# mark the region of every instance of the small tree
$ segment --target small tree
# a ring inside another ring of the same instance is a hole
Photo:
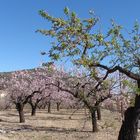
[[[36,91],[36,94],[29,99],[28,102],[31,106],[32,112],[31,110],[31,115],[34,116],[36,115],[36,110],[39,103],[43,100],[50,97],[51,93],[52,88],[51,90],[50,87],[48,87],[46,88],[45,84],[52,79],[52,71],[51,73],[48,69],[48,67],[41,67],[43,68],[38,68],[32,72],[30,74],[30,78],[31,78],[30,82],[30,86],[29,88],[32,92]]]
[[[12,73],[12,77],[10,81],[6,81],[8,82],[8,90],[7,88],[8,93],[7,95],[9,99],[9,102],[13,103],[13,105],[14,103],[19,114],[19,122],[21,123],[25,122],[24,113],[24,111],[23,110],[25,105],[28,101],[36,92],[37,91],[31,92],[33,93],[29,92],[29,80],[27,75],[28,75],[26,71],[20,71]]]

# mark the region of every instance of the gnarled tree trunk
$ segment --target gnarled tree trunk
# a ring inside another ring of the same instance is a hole
[[[51,102],[49,102],[48,105],[48,113],[51,113]]]
[[[16,108],[19,114],[19,121],[20,123],[24,123],[25,122],[24,111],[23,112],[24,105],[21,103],[17,103],[16,106]]]
[[[36,111],[37,107],[36,105],[31,105],[32,111],[31,112],[31,116],[35,116],[36,115]]]
[[[135,100],[135,106],[133,107],[129,107],[126,111],[124,116],[124,120],[121,127],[118,138],[118,140],[136,140],[137,138],[138,131],[137,133],[138,127],[138,121],[140,117],[140,95],[136,95]],[[138,81],[138,87],[140,90],[140,81]]]
[[[92,132],[97,132],[98,130],[97,123],[96,110],[95,108],[92,108],[90,109],[92,121]]]
[[[101,120],[101,109],[99,105],[97,107],[97,116],[98,120]]]
[[[124,120],[120,130],[118,140],[136,140],[137,136],[138,118],[139,118],[138,115],[139,110],[138,110],[134,107],[130,107],[126,110]]]
[[[60,104],[62,103],[57,103],[57,111],[61,110],[60,109]]]

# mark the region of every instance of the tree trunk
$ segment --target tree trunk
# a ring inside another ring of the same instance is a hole
[[[37,109],[36,105],[31,105],[32,109],[31,116],[36,116],[36,107]]]
[[[119,134],[118,140],[136,140],[137,136],[138,119],[139,118],[138,115],[137,109],[134,107],[129,107],[126,111],[124,116],[124,120],[121,127]]]
[[[98,120],[101,120],[101,110],[99,104],[97,107],[97,116]]]
[[[60,104],[62,103],[57,103],[57,111],[61,110],[60,109]]]
[[[24,105],[20,103],[17,103],[16,106],[16,108],[19,114],[19,121],[20,123],[24,123],[25,121],[23,107],[24,109]]]
[[[138,127],[138,122],[140,115],[140,95],[137,94],[135,98],[135,106],[133,107],[129,107],[126,111],[124,115],[124,120],[121,127],[118,138],[118,140],[136,140],[137,138],[138,131],[137,133]],[[138,87],[140,90],[140,81],[136,81],[138,82]]]
[[[96,110],[97,109],[93,108],[89,111],[91,112],[92,124],[92,132],[97,132],[98,131],[97,124],[96,111]]]
[[[48,113],[51,113],[51,102],[49,102],[48,105]]]

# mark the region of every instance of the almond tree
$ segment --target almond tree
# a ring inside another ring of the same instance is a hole
[[[6,81],[8,82],[8,86],[7,93],[8,91],[7,98],[9,98],[9,102],[13,102],[11,103],[15,104],[17,110],[19,114],[19,119],[20,123],[26,122],[25,121],[24,114],[23,110],[26,103],[28,102],[29,98],[30,98],[38,91],[30,92],[29,91],[29,84],[30,86],[28,76],[26,76],[26,70],[25,72],[21,71],[22,72],[16,72],[12,73],[12,77],[10,81]]]
[[[35,116],[36,114],[36,110],[38,106],[39,103],[43,101],[43,100],[47,98],[48,99],[49,98],[51,94],[49,90],[49,93],[48,90],[44,90],[46,89],[42,90],[38,90],[38,91],[35,95],[34,93],[34,97],[33,95],[32,97],[28,99],[28,103],[30,104],[32,111],[31,112],[31,116]]]
[[[50,97],[51,93],[52,93],[52,89],[49,87],[46,88],[45,84],[50,81],[51,82],[53,78],[52,75],[53,72],[51,70],[51,73],[48,69],[48,67],[40,67],[42,68],[38,68],[31,72],[30,73],[30,85],[29,89],[33,91],[39,91],[35,93],[37,94],[34,94],[28,101],[28,102],[31,106],[32,112],[31,110],[31,115],[34,116],[36,115],[36,110],[39,103],[43,100]]]
[[[139,24],[136,22],[132,30],[127,32],[127,29],[123,30],[122,26],[118,25],[112,20],[112,24],[110,29],[106,33],[102,33],[101,30],[97,30],[97,24],[99,20],[94,14],[93,12],[90,12],[91,17],[84,19],[80,19],[74,12],[70,12],[68,8],[65,8],[64,11],[66,18],[58,18],[51,16],[45,11],[41,10],[40,14],[43,18],[48,20],[52,25],[50,29],[46,30],[39,30],[37,31],[47,36],[51,36],[51,37],[55,38],[55,43],[51,43],[53,44],[51,48],[47,54],[54,60],[58,60],[59,58],[66,57],[70,57],[76,64],[81,65],[91,70],[95,67],[105,71],[109,74],[113,73],[117,71],[126,75],[130,78],[137,81],[137,93],[135,99],[135,106],[127,109],[125,114],[125,118],[120,131],[119,135],[118,140],[136,140],[137,136],[138,120],[140,116],[140,98],[139,94],[140,86],[140,55],[139,57],[140,51],[140,43]]]
[[[66,94],[66,93],[72,95],[75,99],[76,97],[77,102],[82,103],[81,105],[86,106],[89,110],[91,114],[92,122],[92,131],[94,132],[98,131],[97,125],[96,112],[100,104],[101,103],[105,100],[111,97],[111,93],[112,89],[114,86],[115,85],[110,83],[114,81],[103,81],[104,78],[104,80],[107,78],[106,75],[100,78],[99,78],[96,76],[97,79],[93,79],[93,76],[92,78],[83,74],[84,75],[82,75],[78,73],[78,75],[67,73],[58,78],[58,74],[56,74],[56,79],[59,81],[54,81],[54,83],[49,84],[51,83],[46,84],[46,86],[51,85],[52,85],[58,88],[58,89]]]
[[[11,80],[6,82],[8,83],[8,86],[7,90],[8,92],[7,96],[8,96],[10,102],[14,103],[16,106],[16,108],[19,113],[20,122],[25,122],[24,113],[23,111],[25,104],[30,103],[32,109],[32,113],[33,115],[35,114],[37,105],[42,98],[46,98],[48,97],[50,93],[47,91],[50,91],[48,87],[46,90],[45,83],[50,81],[52,79],[51,76],[50,72],[47,71],[49,70],[45,67],[46,68],[42,68],[30,71],[25,70],[21,71],[17,71],[12,73]]]

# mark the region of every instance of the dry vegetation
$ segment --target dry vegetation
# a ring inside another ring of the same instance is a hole
[[[118,133],[121,123],[120,114],[113,112],[113,113],[107,110],[103,110],[102,113],[102,121],[98,121],[100,131],[97,133],[92,133],[91,130],[91,121],[88,116],[90,115],[85,116],[85,111],[83,110],[79,110],[70,118],[72,119],[69,118],[73,110],[67,110],[61,109],[58,113],[56,110],[52,110],[52,114],[48,114],[46,110],[40,110],[38,111],[36,116],[31,118],[30,114],[30,110],[26,110],[25,114],[26,118],[26,123],[22,124],[18,124],[18,115],[16,111],[17,110],[1,111],[0,112],[0,140],[117,140],[117,137]]]

